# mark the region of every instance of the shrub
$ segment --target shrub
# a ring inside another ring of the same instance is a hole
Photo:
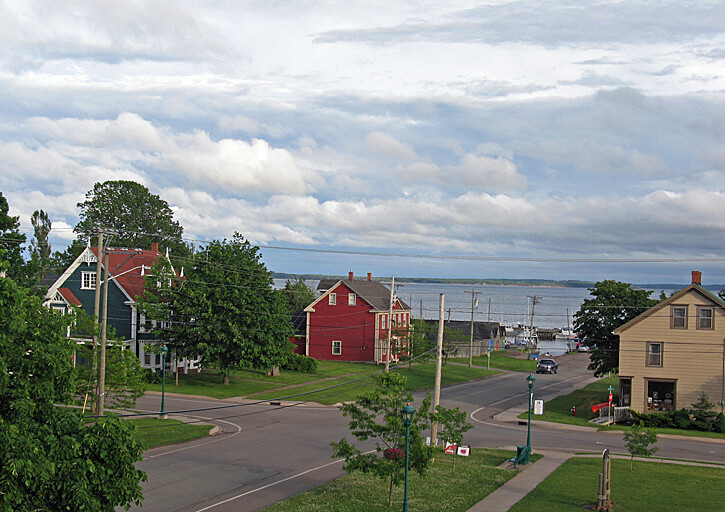
[[[699,396],[698,401],[692,404],[692,413],[694,417],[693,424],[696,429],[703,431],[709,431],[713,430],[713,422],[715,421],[716,415],[714,411],[714,404],[710,402],[707,395],[702,391]]]
[[[153,384],[161,384],[161,373],[152,371],[151,369],[146,368],[142,368],[143,376],[143,380],[148,383]]]
[[[283,370],[305,373],[315,373],[317,370],[317,361],[313,358],[304,355],[293,353],[282,367]]]
[[[674,412],[653,413],[639,413],[634,411],[630,411],[631,414],[635,423],[639,423],[644,427],[669,428],[677,428],[674,420],[675,414]]]
[[[723,413],[719,413],[713,423],[713,431],[720,433],[725,433],[725,416]]]
[[[674,422],[675,428],[680,429],[686,430],[691,428],[692,422],[690,417],[690,413],[688,409],[683,408],[676,411],[674,415]]]

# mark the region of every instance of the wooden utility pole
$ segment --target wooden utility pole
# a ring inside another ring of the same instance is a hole
[[[390,299],[388,321],[388,334],[385,361],[385,372],[387,373],[389,369],[391,354],[392,325],[392,318],[394,297],[394,293],[395,279],[393,275],[391,278]]]
[[[94,320],[95,330],[93,334],[92,367],[92,371],[93,387],[97,389],[98,382],[96,378],[98,369],[98,332],[100,313],[100,308],[101,264],[103,256],[103,240],[104,234],[103,230],[98,230],[98,237],[96,271],[95,295],[94,308]],[[92,404],[92,413],[98,413],[98,396],[96,392],[96,399]]]
[[[108,307],[108,287],[110,278],[109,261],[109,256],[107,252],[104,259],[105,277],[103,284],[104,288],[103,293],[103,319],[101,329],[100,354],[100,363],[98,385],[98,405],[97,414],[101,417],[104,413],[105,387],[106,355],[107,325]]]
[[[464,293],[470,293],[472,297],[471,313],[470,334],[469,359],[468,366],[472,367],[473,350],[474,334],[474,313],[477,301],[476,296],[482,292],[476,292],[474,287],[471,291],[464,291]]]
[[[532,309],[531,314],[530,333],[529,344],[532,344],[533,340],[534,332],[534,324],[535,308],[536,304],[540,301],[541,297],[535,296],[527,296],[532,299]],[[538,347],[538,342],[537,345]]]
[[[433,400],[432,407],[434,413],[440,402],[440,392],[442,376],[442,351],[443,343],[444,323],[443,323],[445,311],[444,306],[444,293],[440,294],[438,334],[437,339],[437,349],[436,368]],[[437,446],[437,432],[438,426],[437,422],[433,422],[431,429],[431,442],[433,446]]]

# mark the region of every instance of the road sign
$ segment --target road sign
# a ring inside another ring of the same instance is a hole
[[[534,401],[534,411],[533,411],[535,415],[543,415],[544,413],[544,401],[539,399],[538,399]]]

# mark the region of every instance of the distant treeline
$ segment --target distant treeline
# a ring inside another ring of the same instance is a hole
[[[540,279],[485,279],[463,278],[433,278],[411,277],[400,277],[396,276],[396,282],[443,284],[488,285],[529,286],[548,286],[555,287],[588,288],[594,286],[593,282],[573,280],[564,280],[564,281]],[[315,274],[293,274],[274,272],[273,277],[277,279],[293,279],[300,276],[306,280],[318,280],[328,278],[333,278],[346,279],[348,276],[335,276]],[[373,280],[389,280],[390,276],[373,276]],[[366,276],[355,276],[360,279]]]

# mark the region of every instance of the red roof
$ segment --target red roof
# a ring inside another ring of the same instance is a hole
[[[72,292],[69,288],[59,288],[58,291],[69,304],[72,305],[80,306],[82,305],[80,301]]]
[[[132,299],[136,300],[136,297],[143,295],[145,281],[145,277],[149,272],[153,264],[158,260],[160,253],[155,250],[127,249],[121,249],[107,248],[109,260],[109,270],[117,282],[126,292]],[[97,247],[91,247],[92,252],[97,256]]]

